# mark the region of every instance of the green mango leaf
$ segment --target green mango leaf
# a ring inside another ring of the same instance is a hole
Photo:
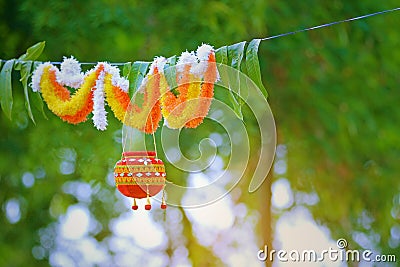
[[[33,92],[32,100],[31,98],[33,104],[36,108],[38,110],[41,112],[45,119],[48,119],[45,113],[44,109],[44,105],[43,101],[39,92]],[[34,62],[33,67],[33,69],[36,69],[40,63],[38,62]]]
[[[249,44],[246,50],[246,71],[247,75],[251,78],[261,91],[265,97],[266,98],[268,97],[268,93],[262,82],[261,74],[258,56],[258,50],[261,39],[253,39]]]
[[[6,61],[0,73],[0,101],[2,110],[4,111],[7,117],[11,120],[11,115],[13,103],[12,90],[12,77],[11,77],[14,64],[15,60],[14,59]]]
[[[47,115],[45,113],[44,109],[44,105],[43,100],[39,92],[33,92],[32,102],[35,107],[41,112],[45,119],[48,119]]]
[[[227,46],[223,46],[219,48],[215,51],[216,62],[222,64],[227,65],[228,63]]]
[[[168,58],[167,57],[166,64],[166,65],[171,66],[177,65],[176,64],[177,60],[177,56],[175,55],[173,56],[172,56]]]
[[[143,80],[150,65],[150,62],[137,61],[132,64],[130,74],[128,77],[130,85],[129,87],[131,95],[133,95],[139,87],[141,85],[142,81]]]
[[[242,101],[240,97],[235,93],[231,90],[229,90],[228,97],[229,102],[232,104],[232,107],[236,115],[239,119],[243,120],[242,107]]]
[[[126,78],[128,78],[130,74],[132,67],[132,63],[130,62],[128,62],[124,64],[123,67],[123,76]]]
[[[231,90],[230,84],[231,84],[229,75],[227,67],[221,67],[221,65],[225,65],[228,66],[228,47],[226,46],[222,46],[215,51],[215,55],[217,64],[217,66],[219,70],[220,79],[224,86],[224,87],[228,87],[224,89],[228,89],[224,98],[219,99],[222,101],[233,109],[237,117],[241,119],[242,121],[243,117],[238,101],[236,99],[235,95]],[[218,87],[215,88],[218,89]]]
[[[176,93],[175,90],[178,87],[176,79],[176,67],[177,57],[175,56],[173,56],[167,59],[167,62],[164,68],[164,73],[168,84],[172,92]]]
[[[29,78],[33,63],[31,62],[33,61],[25,61],[27,62],[20,63],[20,76],[21,76],[20,80],[23,86],[25,98],[25,106],[27,110],[29,116],[33,123],[36,124],[34,119],[30,103],[28,85],[28,78]]]
[[[235,94],[232,90],[229,91],[228,98],[229,100],[232,105],[233,110],[238,118],[243,121],[243,119],[242,106],[240,102],[240,100],[241,98]],[[239,102],[238,100],[239,98]]]
[[[231,45],[227,47],[228,59],[228,65],[233,68],[237,70],[237,72],[229,72],[229,84],[230,88],[234,87],[238,88],[236,94],[231,91],[231,95],[230,99],[234,102],[234,109],[240,119],[243,119],[242,110],[242,106],[244,102],[242,98],[244,93],[242,87],[243,87],[240,80],[242,60],[243,60],[246,42],[244,41],[239,43]]]
[[[229,66],[240,71],[240,67],[243,57],[245,41],[240,43],[228,46],[224,46],[219,48],[215,51],[217,66],[219,71],[220,79],[219,86],[223,86],[228,91],[224,91],[225,97],[221,97],[221,99],[219,99],[232,108],[236,115],[239,119],[243,120],[243,116],[241,108],[241,98],[236,94],[240,92],[240,86],[239,73],[236,71],[230,71],[229,67],[221,66],[224,65]],[[234,87],[236,92],[233,92],[232,88]]]
[[[227,47],[228,59],[228,65],[229,65],[234,68],[240,70],[240,68],[242,61],[244,53],[244,49],[245,47],[246,41],[242,41],[242,42],[231,45]]]
[[[235,97],[233,92],[224,86],[223,85],[222,87],[220,83],[217,83],[214,88],[214,98],[224,103],[232,109],[237,117],[241,120],[243,120],[243,116],[238,103]]]
[[[37,59],[43,51],[45,46],[45,40],[34,45],[27,49],[26,53],[22,55],[18,58],[18,60],[25,61],[32,60],[32,61]]]

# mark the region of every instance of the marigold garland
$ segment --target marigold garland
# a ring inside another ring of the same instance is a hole
[[[163,115],[167,125],[171,128],[179,128],[183,127],[194,128],[201,124],[209,109],[213,95],[214,84],[218,77],[214,51],[210,45],[201,45],[196,52],[183,52],[176,67],[177,71],[177,96],[170,90],[164,72],[165,58],[161,57],[155,58],[147,74],[132,101],[128,93],[129,81],[119,75],[119,69],[106,63],[98,63],[95,68],[85,74],[81,73],[80,64],[73,58],[65,58],[61,66],[61,71],[50,63],[44,63],[38,66],[32,76],[32,90],[41,91],[43,98],[51,111],[65,121],[75,124],[85,121],[90,113],[93,112],[93,121],[96,128],[100,130],[105,130],[107,126],[106,112],[103,105],[107,102],[114,114],[120,121],[129,126],[134,127],[146,133],[154,133],[157,129]],[[143,103],[138,103],[139,94],[143,94]],[[70,90],[66,86],[77,89],[71,96]]]
[[[159,100],[160,96],[159,86],[160,88],[160,77],[163,76],[159,73],[158,66],[152,65],[150,73],[146,77],[144,81],[140,87],[135,97],[138,97],[138,93],[143,93],[143,103],[141,107],[136,103],[133,100],[127,111],[128,116],[125,116],[124,124],[129,126],[134,127],[146,133],[153,133],[157,130],[160,121],[162,117],[160,104]]]
[[[166,93],[169,94],[167,101],[162,102],[163,110],[165,110],[164,115],[166,121],[169,128],[177,129],[183,127],[189,121],[194,118],[199,103],[198,99],[200,95],[200,89],[201,83],[199,82],[199,78],[192,74],[185,74],[189,78],[187,83],[179,86],[177,90],[180,94],[175,98],[171,92]]]
[[[57,82],[56,77],[56,71],[51,66],[44,68],[42,78],[40,84],[42,91],[42,95],[44,99],[47,103],[50,110],[54,113],[59,116],[63,116],[68,115],[72,116],[76,114],[80,111],[86,108],[87,101],[91,93],[91,90],[95,84],[99,74],[101,70],[101,67],[95,71],[90,72],[84,79],[84,82],[79,90],[78,89],[72,97],[71,97],[68,89],[62,86]]]
[[[215,59],[215,55],[211,46],[203,45],[196,51],[196,55],[193,53],[183,52],[177,64],[177,79],[178,85],[177,89],[178,95],[174,95],[167,86],[161,86],[160,90],[162,95],[161,100],[163,116],[164,116],[168,127],[177,129],[184,126],[188,128],[194,128],[201,124],[209,109],[213,95],[214,84],[217,79],[217,73]],[[202,84],[202,76],[204,76],[204,80]]]
[[[218,79],[218,75],[217,71],[215,55],[214,53],[210,53],[208,59],[208,64],[207,69],[204,75],[204,81],[201,88],[201,92],[198,105],[197,104],[198,109],[196,111],[194,116],[195,118],[189,121],[184,125],[188,128],[195,128],[202,123],[205,117],[208,113],[214,93],[213,90],[215,81]]]
[[[158,70],[155,70],[153,74],[148,75],[145,84],[144,82],[138,91],[144,91],[144,98],[142,107],[140,107],[136,104],[131,102],[128,94],[124,92],[118,87],[111,84],[111,75],[106,75],[105,80],[105,90],[107,102],[118,119],[127,125],[138,129],[147,133],[152,133],[157,130],[161,116],[161,108],[158,100],[159,94],[157,89],[159,85],[159,77]]]
[[[110,74],[106,74],[104,80],[104,89],[108,105],[112,108],[111,109],[114,113],[115,117],[121,121],[124,121],[125,114],[129,105],[130,101],[130,99],[129,95],[118,87],[112,85],[111,80],[112,78]]]

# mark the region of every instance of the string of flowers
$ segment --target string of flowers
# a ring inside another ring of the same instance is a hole
[[[63,59],[60,70],[50,63],[43,63],[38,66],[33,73],[31,86],[33,91],[41,92],[44,100],[51,111],[65,121],[75,124],[85,121],[92,111],[94,126],[99,130],[105,130],[107,126],[107,112],[105,108],[106,102],[110,107],[116,118],[128,126],[134,127],[146,133],[154,133],[157,129],[162,118],[164,115],[166,125],[172,128],[188,127],[193,128],[197,127],[208,113],[213,95],[213,88],[218,76],[213,48],[208,45],[201,45],[196,52],[184,52],[180,57],[176,66],[177,96],[172,92],[168,84],[164,70],[167,60],[163,57],[156,57],[133,98],[131,99],[128,92],[129,86],[129,81],[120,75],[119,69],[105,62],[100,62],[92,69],[82,74],[80,63],[72,57]]]
[[[198,48],[196,52],[183,52],[180,57],[177,63],[177,74],[176,78],[178,86],[176,90],[178,94],[176,97],[167,85],[165,80],[160,88],[162,96],[161,97],[162,112],[168,127],[177,129],[183,127],[194,128],[201,124],[204,118],[208,113],[213,95],[214,84],[218,78],[214,52],[212,47],[208,45],[203,45]],[[204,81],[202,82],[203,77]]]

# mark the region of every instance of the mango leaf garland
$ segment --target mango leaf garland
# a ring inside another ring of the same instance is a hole
[[[25,104],[28,114],[31,120],[35,123],[31,107],[29,95],[28,84],[28,80],[31,74],[32,68],[34,64],[34,60],[38,58],[42,52],[45,46],[45,42],[40,42],[27,49],[26,53],[22,55],[17,59],[7,60],[2,69],[1,68],[1,62],[0,65],[0,98],[1,106],[3,110],[9,119],[11,119],[12,108],[13,104],[12,87],[12,71],[13,69],[20,72],[20,81],[22,85],[24,90]],[[40,97],[38,98],[36,95],[36,102],[41,102]]]
[[[266,98],[268,97],[268,93],[262,82],[261,75],[260,67],[258,57],[258,50],[261,39],[253,39],[249,44],[246,50],[246,63],[245,61],[246,69],[246,73],[249,77],[258,87]]]
[[[239,119],[243,120],[243,117],[239,103],[236,98],[235,93],[232,92],[230,77],[227,67],[220,67],[223,65],[230,66],[228,59],[228,46],[223,46],[216,50],[215,55],[216,53],[216,61],[218,62],[220,78],[228,88],[223,88],[219,84],[215,93],[215,97],[226,104],[231,107],[236,115]]]
[[[21,75],[20,81],[22,84],[24,90],[25,102],[25,107],[31,120],[35,125],[35,122],[32,111],[30,103],[29,93],[28,86],[28,80],[31,74],[32,69],[33,61],[37,59],[43,51],[45,46],[45,41],[36,44],[27,49],[26,53],[22,55],[18,58],[18,62],[15,65],[14,69],[20,71],[20,77]]]
[[[243,120],[243,117],[241,108],[244,103],[242,98],[246,98],[248,93],[246,89],[248,85],[244,84],[241,77],[244,77],[238,73],[241,72],[246,74],[259,88],[266,98],[268,95],[267,91],[263,85],[261,77],[261,74],[258,57],[258,50],[261,39],[255,39],[250,42],[246,49],[246,42],[242,42],[227,46],[222,46],[215,51],[217,66],[226,65],[235,69],[239,72],[235,73],[228,73],[227,68],[219,68],[221,80],[228,84],[229,93],[220,93],[221,88],[218,86],[216,87],[220,90],[216,90],[216,97],[231,107],[239,119]],[[235,89],[236,94],[231,90]]]

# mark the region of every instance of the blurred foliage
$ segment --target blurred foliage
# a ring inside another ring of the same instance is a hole
[[[259,55],[264,84],[268,87],[270,105],[275,115],[279,143],[287,146],[287,178],[295,192],[317,193],[319,200],[317,204],[308,206],[317,221],[329,227],[333,238],[345,237],[353,248],[364,247],[359,236],[364,236],[381,253],[395,253],[400,259],[400,183],[397,176],[400,172],[400,111],[397,107],[400,98],[398,69],[400,65],[400,36],[398,29],[400,18],[397,11],[363,20],[262,42]],[[141,60],[149,61],[156,55],[172,56],[186,50],[193,50],[204,41],[218,47],[260,37],[264,37],[395,7],[398,1],[309,1],[190,1],[166,1],[150,3],[136,0],[122,1],[60,1],[56,0],[42,1],[22,0],[17,2],[0,0],[0,58],[7,59],[23,54],[31,44],[46,40],[46,48],[39,59],[55,61],[72,54],[80,61],[95,62],[99,61],[122,62]],[[90,234],[100,243],[106,241],[111,234],[112,219],[118,217],[125,208],[108,176],[121,151],[120,136],[121,124],[109,116],[108,131],[99,132],[88,122],[75,126],[66,124],[45,109],[48,120],[42,117],[39,109],[32,109],[37,125],[31,123],[24,105],[24,88],[18,83],[14,83],[12,121],[1,111],[0,116],[0,200],[4,215],[10,200],[19,202],[21,218],[13,224],[4,216],[0,216],[1,230],[0,266],[42,266],[47,263],[56,241],[52,227],[67,210],[70,205],[82,202],[77,196],[68,192],[65,185],[69,182],[89,183],[93,193],[88,205],[93,216],[101,226]],[[195,267],[221,260],[199,243],[184,212],[179,221],[168,218],[171,222],[167,231],[171,244],[165,253],[172,258],[173,251],[180,234],[186,237],[186,246],[194,249],[188,256]],[[242,193],[235,201],[245,203],[250,210],[262,211],[264,195]],[[257,125],[249,118],[249,132],[257,136]],[[33,175],[35,184],[31,185],[23,179]],[[256,148],[258,140],[254,137],[251,148]],[[177,224],[183,224],[183,230],[176,230]],[[192,145],[188,142],[182,145],[190,149]],[[240,186],[245,193],[247,188],[246,184]],[[13,82],[21,77],[13,74]],[[263,241],[257,240],[259,248]]]

